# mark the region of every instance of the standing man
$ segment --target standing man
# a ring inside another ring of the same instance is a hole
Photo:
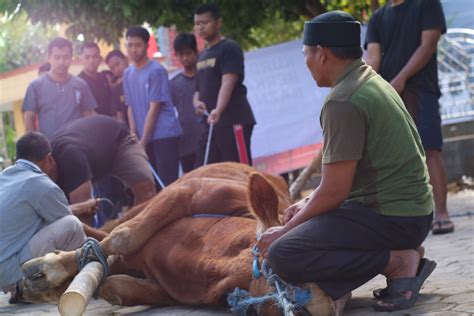
[[[97,44],[92,42],[87,42],[81,46],[80,56],[83,66],[82,70],[78,76],[86,82],[97,104],[95,111],[99,114],[110,116],[113,115],[111,107],[111,89],[105,73],[99,73],[98,70],[99,66],[102,61],[99,48]]]
[[[128,29],[126,35],[126,43],[128,55],[133,63],[125,70],[123,83],[124,87],[125,100],[128,107],[128,115],[131,132],[138,136],[139,143],[145,150],[154,168],[165,185],[170,184],[178,178],[179,166],[179,138],[182,133],[171,98],[169,87],[168,75],[166,69],[157,62],[149,59],[147,55],[148,42],[150,35],[145,28],[137,26]]]
[[[334,301],[336,310],[341,312],[352,291],[379,274],[387,276],[388,290],[383,291],[374,307],[381,311],[391,311],[411,308],[423,283],[436,266],[435,262],[421,257],[417,251],[429,232],[433,209],[432,193],[422,145],[414,123],[397,92],[361,59],[362,51],[360,44],[360,24],[349,14],[339,11],[333,11],[318,16],[305,23],[304,31],[303,48],[306,64],[318,86],[332,88],[322,109],[320,119],[323,131],[324,141],[321,183],[307,199],[288,208],[284,214],[284,226],[271,227],[261,237],[257,245],[264,254],[268,252],[268,259],[273,271],[286,280],[295,283],[314,282]]]
[[[125,101],[123,86],[123,74],[125,70],[128,66],[128,62],[127,58],[120,50],[116,49],[108,53],[105,59],[105,61],[112,73],[114,78],[113,78],[111,86],[112,107],[117,119],[122,122],[128,125],[127,108]]]
[[[416,123],[426,154],[426,158],[435,201],[435,214],[432,230],[433,234],[449,233],[454,231],[454,225],[449,218],[447,207],[447,178],[441,152],[443,143],[438,100],[441,94],[438,84],[437,63],[437,44],[441,34],[446,33],[446,24],[440,0],[425,0],[415,1],[393,0],[379,10],[375,12],[369,23],[366,40],[366,46],[368,50],[367,63],[395,88],[401,96],[408,110]]]
[[[53,137],[57,130],[66,124],[82,117],[94,114],[94,110],[97,106],[95,101],[87,85],[83,80],[68,73],[69,68],[71,64],[73,55],[73,50],[71,42],[63,38],[58,37],[52,40],[48,46],[48,61],[51,66],[51,70],[45,75],[39,77],[29,84],[25,97],[22,108],[24,112],[24,118],[27,132],[35,131],[39,131],[49,139]],[[37,115],[39,126],[36,126],[36,119]]]
[[[204,4],[197,9],[194,16],[195,30],[206,42],[207,47],[199,56],[197,65],[196,88],[193,102],[197,115],[202,115],[207,110],[210,114],[207,120],[207,124],[215,124],[212,137],[208,163],[227,161],[234,161],[252,165],[251,149],[251,137],[253,128],[256,122],[246,95],[247,91],[243,84],[244,78],[244,58],[243,51],[237,43],[220,35],[220,30],[222,23],[217,7],[211,4]],[[201,138],[197,155],[196,166],[203,165],[209,131],[209,127],[206,123],[206,131]]]
[[[196,39],[193,33],[181,33],[174,39],[174,48],[176,55],[184,68],[182,72],[175,76],[170,82],[171,91],[173,102],[178,111],[178,116],[183,132],[180,142],[180,160],[182,168],[185,173],[192,171],[194,169],[196,160],[196,151],[199,140],[203,132],[203,126],[199,123],[193,107],[193,98],[195,86],[196,66],[197,57],[198,53]]]

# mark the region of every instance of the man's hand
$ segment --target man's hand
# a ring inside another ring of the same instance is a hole
[[[207,120],[208,124],[215,124],[219,122],[221,113],[216,109],[213,109],[210,114]]]
[[[287,233],[288,229],[286,226],[275,226],[266,230],[261,236],[259,240],[256,245],[258,248],[262,256],[266,256],[268,250],[272,243],[277,239]]]
[[[70,208],[72,212],[75,216],[93,215],[98,207],[98,205],[100,201],[99,199],[90,199],[86,201],[70,205]]]
[[[285,224],[289,222],[306,204],[307,203],[307,199],[304,199],[300,201],[291,205],[286,209],[284,210],[283,217],[283,224]]]
[[[195,110],[195,114],[199,116],[205,115],[204,114],[206,110],[206,106],[205,103],[201,101],[198,101],[193,104]]]
[[[406,83],[406,79],[400,76],[396,76],[390,83],[395,90],[396,90],[398,94],[401,94],[402,92],[405,88]]]
[[[138,143],[139,143],[139,144],[146,152],[146,148],[147,144],[146,140],[142,138],[143,139],[140,139]]]
[[[138,143],[139,141],[139,139],[136,133],[131,132],[130,135],[130,136],[132,139],[134,141]]]

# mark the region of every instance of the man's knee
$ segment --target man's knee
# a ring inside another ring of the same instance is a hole
[[[154,182],[150,181],[140,181],[131,185],[131,189],[134,195],[135,199],[134,204],[137,205],[142,203],[150,199],[156,195],[155,185]]]
[[[67,215],[57,221],[60,221],[63,231],[67,236],[66,240],[70,241],[70,245],[65,245],[67,249],[58,249],[61,250],[66,250],[75,249],[81,246],[86,238],[86,236],[84,232],[83,225],[77,217],[73,215]]]
[[[293,273],[298,270],[297,264],[292,258],[292,257],[284,246],[284,242],[280,239],[273,242],[268,251],[267,258],[273,271],[278,275],[284,279],[293,279]]]

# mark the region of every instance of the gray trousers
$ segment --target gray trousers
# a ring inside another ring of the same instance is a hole
[[[340,208],[323,215],[314,218],[296,227],[275,241],[269,249],[268,258],[272,270],[285,280],[292,283],[314,282],[334,300],[338,299],[367,282],[382,272],[388,263],[391,250],[416,249],[421,245],[429,232],[432,219],[432,215],[412,217],[384,216],[360,205],[346,203]]]
[[[60,250],[67,251],[74,250],[82,246],[86,238],[82,224],[76,216],[72,215],[68,215],[59,219],[56,221],[46,226],[36,233],[30,240],[27,245],[31,252],[33,258],[39,257],[56,250]]]

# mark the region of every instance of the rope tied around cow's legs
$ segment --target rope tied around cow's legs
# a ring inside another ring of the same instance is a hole
[[[88,237],[84,243],[82,247],[76,250],[76,263],[80,272],[88,263],[93,262],[99,262],[103,268],[103,272],[102,277],[100,283],[101,283],[105,280],[109,273],[109,267],[106,256],[103,251],[98,241],[92,237]],[[94,298],[97,298],[98,288],[94,294]]]
[[[262,273],[270,287],[274,287],[276,291],[268,293],[266,295],[259,297],[252,297],[247,291],[237,288],[227,298],[228,303],[231,307],[231,311],[239,315],[246,315],[248,308],[259,305],[271,300],[275,301],[279,307],[283,310],[285,316],[294,315],[297,311],[302,309],[311,300],[312,294],[310,289],[291,285],[282,280],[278,275],[274,273],[266,260],[262,261],[261,269],[259,268],[258,259],[259,253],[258,248],[254,247],[252,249],[253,261],[253,278],[255,279],[259,278]]]

